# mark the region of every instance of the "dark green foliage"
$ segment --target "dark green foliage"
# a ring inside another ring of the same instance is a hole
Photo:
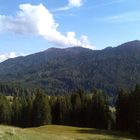
[[[52,115],[52,123],[55,124],[71,125],[75,126],[100,128],[104,129],[108,129],[109,122],[110,118],[110,113],[106,98],[102,94],[98,92],[98,93],[99,94],[95,93],[92,98],[92,94],[87,94],[82,90],[78,90],[77,92],[72,94],[69,96],[54,96],[50,99]],[[97,120],[100,119],[100,122]]]
[[[107,105],[107,101],[105,95],[100,91],[96,90],[95,92],[94,90],[94,93],[92,97],[91,108],[91,123],[92,127],[97,128],[106,129],[108,128],[110,116],[109,115],[110,111],[109,110],[109,106]]]
[[[68,96],[67,97],[63,96],[57,96],[55,100],[53,101],[54,103],[52,105],[52,110],[51,108],[52,112],[52,123],[57,124],[69,125],[70,123],[70,115],[72,108],[71,109],[71,104],[70,100]]]
[[[51,122],[51,110],[49,102],[49,97],[44,94],[43,93],[41,90],[36,90],[35,95],[29,96],[25,95],[21,96],[15,96],[13,99],[11,106],[12,110],[11,117],[11,124],[16,126],[25,127],[38,126],[46,124],[50,124]]]
[[[9,124],[9,123],[11,120],[11,115],[10,117],[11,113],[10,104],[9,103],[5,96],[4,96],[0,94],[0,123],[5,124]]]
[[[13,84],[8,82],[8,84],[6,83],[0,83],[0,93],[7,96],[26,96],[24,95],[28,96],[32,96],[34,93],[35,89],[27,88],[26,88],[22,85],[17,84]]]
[[[132,99],[130,99],[131,101],[131,107],[132,105],[131,112],[131,121],[130,119],[131,123],[131,129],[130,130],[135,134],[139,136],[140,139],[140,84],[139,86],[137,85],[133,93],[134,94],[130,96],[132,96]]]
[[[50,94],[60,94],[65,93],[72,92],[82,86],[84,90],[89,91],[95,87],[104,91],[108,94],[114,95],[116,92],[118,87],[127,88],[131,88],[135,86],[135,84],[140,82],[140,64],[139,66],[140,58],[140,41],[132,41],[113,48],[108,48],[101,50],[92,50],[80,47],[75,47],[64,49],[58,49],[54,48],[46,50],[46,51],[24,57],[20,57],[13,59],[8,60],[0,64],[0,80],[9,82],[20,83],[25,86],[38,86],[46,90]]]
[[[13,100],[13,102],[11,106],[12,110],[11,119],[11,124],[16,126],[20,126],[21,114],[22,105],[21,104],[18,98],[19,97],[14,97]]]
[[[137,85],[135,88],[135,90],[130,93],[132,94],[130,94],[127,92],[121,91],[118,97],[116,109],[116,121],[117,127],[119,130],[128,131],[129,131],[134,134],[138,136],[139,138],[140,136],[140,86]]]
[[[94,127],[98,128],[107,129],[108,127],[109,118],[108,114],[109,112],[105,97],[98,90],[93,94],[87,94],[82,90],[78,90],[77,92],[70,95],[60,96],[46,96],[41,90],[37,90],[34,96],[27,96],[27,95],[16,97],[13,98],[13,101],[11,106],[12,110],[12,120],[11,124],[23,127],[39,126],[41,125],[48,124],[53,123],[51,124],[69,125],[87,127]],[[97,118],[100,118],[100,123],[97,123]]]
[[[21,114],[20,123],[21,127],[28,127],[32,126],[32,116],[33,118],[32,114],[33,102],[33,97],[31,96],[22,96],[24,97],[19,97],[19,99],[21,103],[22,109],[21,107],[20,114]]]
[[[90,123],[89,123],[91,118],[90,117],[92,113],[91,110],[91,95],[89,94],[84,93],[84,91],[83,90],[79,90],[78,93],[80,96],[81,100],[81,104],[80,119],[80,125],[83,126],[90,127]]]
[[[15,96],[12,98],[8,98],[4,95],[0,95],[0,124],[9,124],[22,127],[30,127],[51,124],[68,125],[84,127],[90,127],[102,129],[109,129],[114,127],[114,115],[112,118],[112,113],[109,108],[108,103],[108,99],[105,95],[101,90],[94,89],[91,94],[87,94],[85,91],[81,90],[69,95],[57,96],[48,96],[41,90],[36,90],[33,95],[31,95],[27,91],[25,95]],[[118,94],[118,98],[116,104],[116,129],[123,131],[128,131],[134,134],[140,138],[140,86],[137,85],[133,91],[129,92],[124,90],[120,90]],[[26,96],[29,94],[30,96]]]
[[[80,125],[80,121],[81,119],[79,118],[83,117],[81,115],[81,108],[82,110],[81,106],[82,108],[81,98],[79,94],[79,93],[75,94],[72,94],[71,96],[72,110],[72,117],[73,125],[78,126]]]
[[[51,109],[49,104],[49,100],[47,96],[46,95],[42,93],[38,90],[38,91],[35,97],[33,104],[32,113],[33,111],[33,125],[35,126],[39,126],[47,124],[50,124],[51,122]]]
[[[129,99],[130,101],[129,97],[130,95],[126,90],[125,92],[122,88],[122,91],[121,89],[118,95],[118,98],[116,104],[116,111],[117,109],[116,114],[117,129],[124,131],[128,130],[129,126],[128,128],[130,122],[130,118],[129,115],[131,115],[129,110],[130,108],[130,104]]]

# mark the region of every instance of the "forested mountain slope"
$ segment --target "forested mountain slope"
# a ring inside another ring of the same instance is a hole
[[[102,50],[92,50],[80,47],[74,47],[62,49],[54,48],[47,49],[46,51],[41,52],[23,57],[19,57],[5,61],[0,64],[0,82],[15,82],[23,84],[27,86],[37,86],[42,88],[47,89],[48,93],[59,93],[59,94],[75,90],[82,87],[86,90],[90,90],[94,88],[94,87],[99,88],[110,94],[115,94],[116,90],[121,87],[126,88],[130,88],[134,87],[136,83],[140,83],[140,41],[134,41],[128,42],[116,47],[109,47]]]

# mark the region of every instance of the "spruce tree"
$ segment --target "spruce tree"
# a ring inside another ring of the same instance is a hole
[[[95,128],[106,129],[108,128],[109,118],[109,112],[110,114],[109,108],[107,104],[106,98],[101,91],[97,91],[95,92],[94,93],[92,98],[91,109],[91,127]]]
[[[33,113],[33,124],[34,126],[38,126],[48,124],[52,123],[51,122],[51,110],[48,97],[44,94],[43,93],[42,91],[38,90],[33,103],[33,107],[32,111]]]
[[[133,110],[131,110],[132,112],[131,116],[132,114],[131,127],[131,132],[132,132],[138,136],[139,138],[140,136],[140,85],[136,85],[134,92],[132,93],[133,95],[133,101],[132,99],[133,103],[132,101]]]
[[[18,97],[15,96],[13,99],[12,106],[11,104],[12,112],[12,117],[11,121],[12,125],[19,126],[20,126],[21,114],[21,109],[22,107]]]
[[[5,96],[0,94],[0,123],[5,124],[9,124],[9,123],[11,120],[11,110],[9,102]]]
[[[71,97],[72,110],[72,114],[70,115],[72,115],[72,119],[73,123],[72,124],[76,126],[80,126],[81,124],[80,125],[81,121],[81,101],[80,94],[78,93],[74,93],[76,94],[72,94]]]

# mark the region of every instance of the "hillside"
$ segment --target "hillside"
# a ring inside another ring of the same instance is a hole
[[[96,140],[106,140],[104,139],[111,140],[137,140],[131,136],[128,136],[128,134],[125,134],[111,131],[99,130],[95,129],[83,128],[71,127],[63,126],[47,125],[49,126],[44,126],[36,128],[32,128],[22,129],[14,127],[2,126],[0,126],[0,138],[6,140],[12,139],[13,140],[51,140]]]
[[[86,91],[91,90],[95,87],[103,90],[109,94],[115,94],[117,89],[121,87],[126,88],[133,88],[136,83],[140,83],[140,41],[133,41],[122,44],[116,47],[109,47],[102,50],[92,50],[80,47],[73,47],[64,49],[52,48],[48,49],[45,51],[23,57],[19,57],[5,61],[0,64],[0,82],[13,82],[20,83],[26,86],[37,86],[42,88],[47,89],[48,93],[54,93],[59,94],[72,91],[78,89],[76,88],[83,87]]]

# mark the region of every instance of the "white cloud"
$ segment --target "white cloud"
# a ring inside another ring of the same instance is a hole
[[[38,5],[24,4],[19,5],[20,11],[18,11],[15,17],[11,16],[0,15],[0,31],[7,32],[11,32],[21,34],[26,34],[37,35],[41,36],[47,40],[47,41],[51,42],[56,45],[61,46],[69,47],[70,46],[79,46],[88,47],[92,48],[93,47],[88,40],[88,37],[84,35],[83,37],[83,35],[78,39],[77,40],[75,32],[67,32],[66,34],[62,34],[62,33],[58,31],[58,28],[59,24],[55,21],[53,16],[46,7],[45,8],[42,4]],[[75,3],[75,5],[77,4],[78,6],[78,3]]]
[[[82,0],[69,0],[69,5],[75,6],[76,7],[80,7],[82,4]]]
[[[81,7],[83,4],[83,0],[68,0],[68,5],[55,9],[55,11],[63,11],[68,10],[74,7]]]
[[[15,52],[9,52],[11,53],[4,54],[0,54],[0,62],[4,61],[10,58],[15,58],[17,56]]]
[[[78,7],[82,6],[83,2],[83,0],[69,0],[69,6]]]

